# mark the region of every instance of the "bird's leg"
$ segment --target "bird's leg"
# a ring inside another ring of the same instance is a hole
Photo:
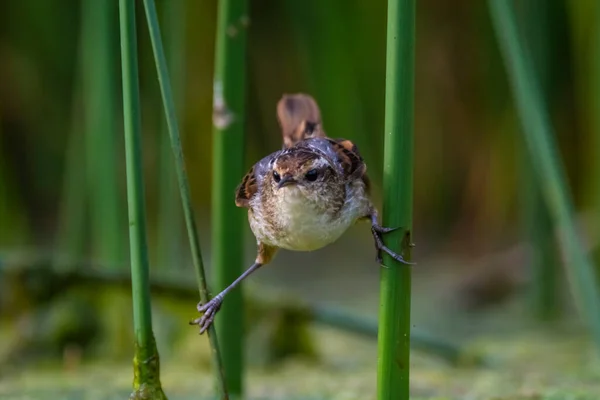
[[[247,277],[262,266],[270,262],[278,248],[276,248],[259,243],[258,248],[258,254],[254,263],[230,285],[205,304],[198,303],[197,308],[198,312],[203,313],[202,316],[190,322],[190,325],[198,325],[200,328],[200,334],[204,333],[214,321],[214,317],[221,307],[225,296],[229,292],[237,286]]]
[[[380,265],[383,265],[383,261],[381,255],[381,251],[385,252],[389,255],[395,260],[401,263],[409,265],[413,265],[416,263],[409,262],[405,260],[401,255],[396,253],[390,249],[384,244],[381,236],[386,233],[391,232],[399,228],[394,228],[384,227],[378,224],[377,216],[377,212],[374,208],[371,212],[370,217],[372,226],[371,229],[375,242],[375,246],[377,251],[376,260]]]
[[[190,324],[199,325],[200,329],[200,334],[207,330],[214,320],[215,315],[220,309],[225,296],[229,292],[239,284],[248,276],[263,265],[263,264],[256,262],[226,288],[205,304],[199,303],[197,306],[197,311],[204,314],[202,316],[190,322]]]

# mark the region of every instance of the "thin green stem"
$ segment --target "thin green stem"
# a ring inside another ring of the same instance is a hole
[[[160,159],[159,163],[160,175],[158,246],[158,264],[162,269],[170,265],[182,266],[183,259],[181,250],[182,234],[182,212],[180,202],[177,197],[177,178],[174,170],[173,157],[167,122],[164,118],[159,141],[160,145]],[[170,1],[165,4],[166,24],[165,34],[167,45],[167,55],[176,109],[180,110],[184,101],[185,63],[185,1]]]
[[[566,269],[569,282],[571,286],[571,292],[582,315],[589,325],[596,344],[600,347],[600,298],[596,282],[593,265],[585,251],[574,222],[574,213],[572,201],[548,116],[544,109],[539,87],[529,55],[525,52],[519,39],[513,3],[505,0],[488,0],[492,19],[502,54],[504,58],[530,156],[541,186],[542,193],[560,235],[560,241],[564,248],[567,262]]]
[[[115,80],[113,65],[114,60],[112,34],[114,23],[113,18],[114,4],[110,2],[83,1],[82,5],[83,63],[83,84],[86,142],[87,148],[86,167],[92,230],[92,257],[112,263],[120,261],[122,254],[123,237],[122,236],[117,178],[115,114],[114,102],[115,98],[114,84]]]
[[[171,143],[172,150],[174,155],[177,175],[185,220],[199,289],[201,301],[205,303],[209,301],[205,275],[198,235],[192,205],[188,180],[186,172],[172,91],[169,79],[168,70],[162,42],[155,4],[154,0],[143,0],[155,59],[156,66]],[[213,326],[208,329],[213,365],[216,371],[217,383],[217,392],[220,399],[225,400],[229,398],[226,386],[224,372],[222,365],[217,336]]]
[[[243,262],[243,235],[244,211],[234,205],[233,193],[244,173],[245,78],[246,58],[246,26],[248,21],[246,0],[219,0],[216,36],[213,105],[213,167],[212,214],[213,262],[215,274],[215,290],[219,292],[231,284],[245,269]],[[220,341],[223,346],[223,358],[229,389],[233,395],[240,396],[243,392],[243,329],[232,329],[243,325],[243,292],[241,286],[230,293],[215,320]]]
[[[144,190],[142,177],[141,142],[141,128],[138,77],[137,50],[135,27],[134,2],[130,0],[120,0],[121,41],[123,85],[124,127],[126,154],[128,211],[129,216],[132,281],[134,296],[134,303],[143,300],[134,307],[134,316],[136,328],[136,337],[140,345],[145,346],[152,340],[148,335],[151,330],[151,319],[150,308],[145,299],[149,299],[148,284],[148,274],[149,266],[147,249]]]
[[[415,0],[388,0],[387,27],[386,75],[383,187],[384,191],[383,214],[383,222],[385,226],[402,228],[385,236],[386,245],[393,250],[399,250],[406,260],[411,260],[412,199],[413,183],[414,70],[415,32]],[[411,279],[411,267],[396,262],[386,254],[384,258],[385,267],[381,267],[378,345],[378,400],[403,400],[409,398]],[[401,240],[403,245],[397,246]]]
[[[134,391],[130,398],[166,399],[161,387],[159,369],[159,358],[152,329],[148,254],[147,247],[141,141],[141,123],[139,93],[135,7],[135,0],[120,0],[119,4],[124,119],[124,127],[127,179],[127,187],[132,285],[133,314],[136,345],[134,361]]]

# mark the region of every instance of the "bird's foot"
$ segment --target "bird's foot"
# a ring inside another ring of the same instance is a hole
[[[198,312],[203,313],[202,316],[192,321],[190,321],[190,325],[198,325],[200,328],[200,334],[204,333],[210,326],[213,322],[216,314],[221,307],[223,300],[223,296],[218,295],[205,304],[198,303],[197,308]]]
[[[399,228],[394,228],[384,227],[374,222],[371,229],[375,241],[376,253],[376,261],[381,265],[383,265],[383,260],[381,254],[382,251],[388,254],[395,260],[401,263],[408,265],[415,265],[415,263],[407,261],[399,254],[393,251],[389,248],[383,243],[382,235],[396,230]],[[414,246],[412,243],[410,247]]]

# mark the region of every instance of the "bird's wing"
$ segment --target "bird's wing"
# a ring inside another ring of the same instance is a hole
[[[249,207],[250,200],[258,193],[258,191],[266,172],[269,168],[269,165],[272,161],[280,152],[280,150],[265,157],[255,164],[252,167],[243,178],[236,190],[235,204],[239,207]]]

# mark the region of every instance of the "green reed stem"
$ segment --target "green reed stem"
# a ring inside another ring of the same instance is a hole
[[[558,281],[560,270],[554,237],[552,233],[552,223],[548,206],[544,201],[539,183],[525,143],[520,147],[521,159],[521,170],[520,177],[521,181],[522,211],[523,225],[525,238],[531,246],[532,254],[531,268],[533,273],[531,292],[531,304],[533,313],[540,319],[547,320],[556,317],[558,313]],[[551,10],[547,0],[526,0],[523,4],[522,26],[540,85],[541,99],[546,103],[545,99],[549,99],[550,83],[550,23],[549,19]],[[544,108],[547,109],[548,105],[544,103]]]
[[[172,150],[174,155],[177,175],[185,220],[199,289],[201,301],[205,303],[210,300],[207,288],[205,275],[198,235],[192,205],[188,180],[186,172],[172,91],[169,79],[167,64],[162,42],[155,4],[154,0],[143,0],[155,59],[156,66],[171,143]],[[217,336],[213,325],[207,330],[212,351],[212,360],[216,375],[218,397],[222,400],[229,399],[228,395]]]
[[[81,134],[81,128],[80,107],[74,99],[72,109],[72,124],[67,143],[66,158],[63,170],[64,179],[61,196],[60,218],[57,242],[60,258],[81,259],[84,252],[85,237],[84,233],[86,210],[85,171],[82,166],[85,162],[85,158],[83,138]],[[80,100],[77,89],[74,98]]]
[[[383,225],[391,227],[402,227],[396,231],[385,235],[385,242],[393,250],[400,251],[407,260],[411,260],[410,241],[412,222],[414,93],[415,33],[415,0],[388,0],[387,29],[386,77],[383,185]],[[383,259],[385,267],[381,267],[378,345],[378,381],[377,386],[378,400],[403,400],[409,398],[411,279],[411,268],[395,261],[386,254]],[[397,245],[402,240],[402,246]]]
[[[114,13],[116,4],[110,2],[82,1],[82,7],[83,75],[84,117],[86,140],[87,182],[91,215],[92,238],[92,256],[99,260],[114,263],[120,261],[123,253],[122,247],[124,240],[122,236],[117,177],[117,157],[115,121],[115,83],[113,43]]]
[[[488,0],[491,15],[514,95],[529,153],[540,183],[542,191],[555,225],[558,229],[567,260],[566,270],[572,294],[582,315],[590,326],[595,343],[600,347],[600,299],[592,263],[585,251],[574,223],[574,213],[572,201],[548,116],[543,107],[543,103],[531,60],[519,40],[513,3],[505,0]]]
[[[141,129],[136,33],[135,6],[134,0],[119,0],[123,94],[125,150],[126,155],[127,185],[132,283],[133,314],[136,346],[134,361],[134,391],[130,398],[135,399],[166,399],[161,387],[159,357],[152,329],[148,254],[147,247],[144,192],[142,164]]]
[[[63,184],[60,199],[59,223],[56,246],[58,250],[58,258],[63,263],[64,259],[77,260],[82,258],[84,251],[86,235],[85,234],[86,202],[85,171],[85,157],[83,135],[81,135],[82,127],[82,79],[84,38],[82,33],[78,45],[78,60],[76,70],[77,74],[75,80],[74,90],[71,107],[71,113],[70,130],[67,141],[66,158],[63,168]]]
[[[215,274],[214,288],[218,293],[233,282],[245,269],[243,254],[244,211],[234,205],[234,191],[245,172],[244,161],[245,88],[246,48],[246,27],[248,20],[246,0],[219,0],[216,36],[213,105],[213,167],[212,214],[213,262]],[[216,318],[217,331],[223,347],[223,358],[229,389],[233,395],[240,396],[243,391],[243,330],[238,327],[243,326],[243,291],[238,288],[229,294]]]
[[[183,266],[182,250],[182,224],[183,220],[181,206],[177,193],[177,178],[174,170],[172,149],[167,122],[164,118],[159,141],[160,152],[159,169],[160,169],[158,231],[158,263],[161,268],[166,268],[170,265]],[[165,3],[165,28],[164,32],[166,39],[167,56],[176,110],[181,110],[181,106],[184,102],[185,62],[185,1],[170,1]]]

